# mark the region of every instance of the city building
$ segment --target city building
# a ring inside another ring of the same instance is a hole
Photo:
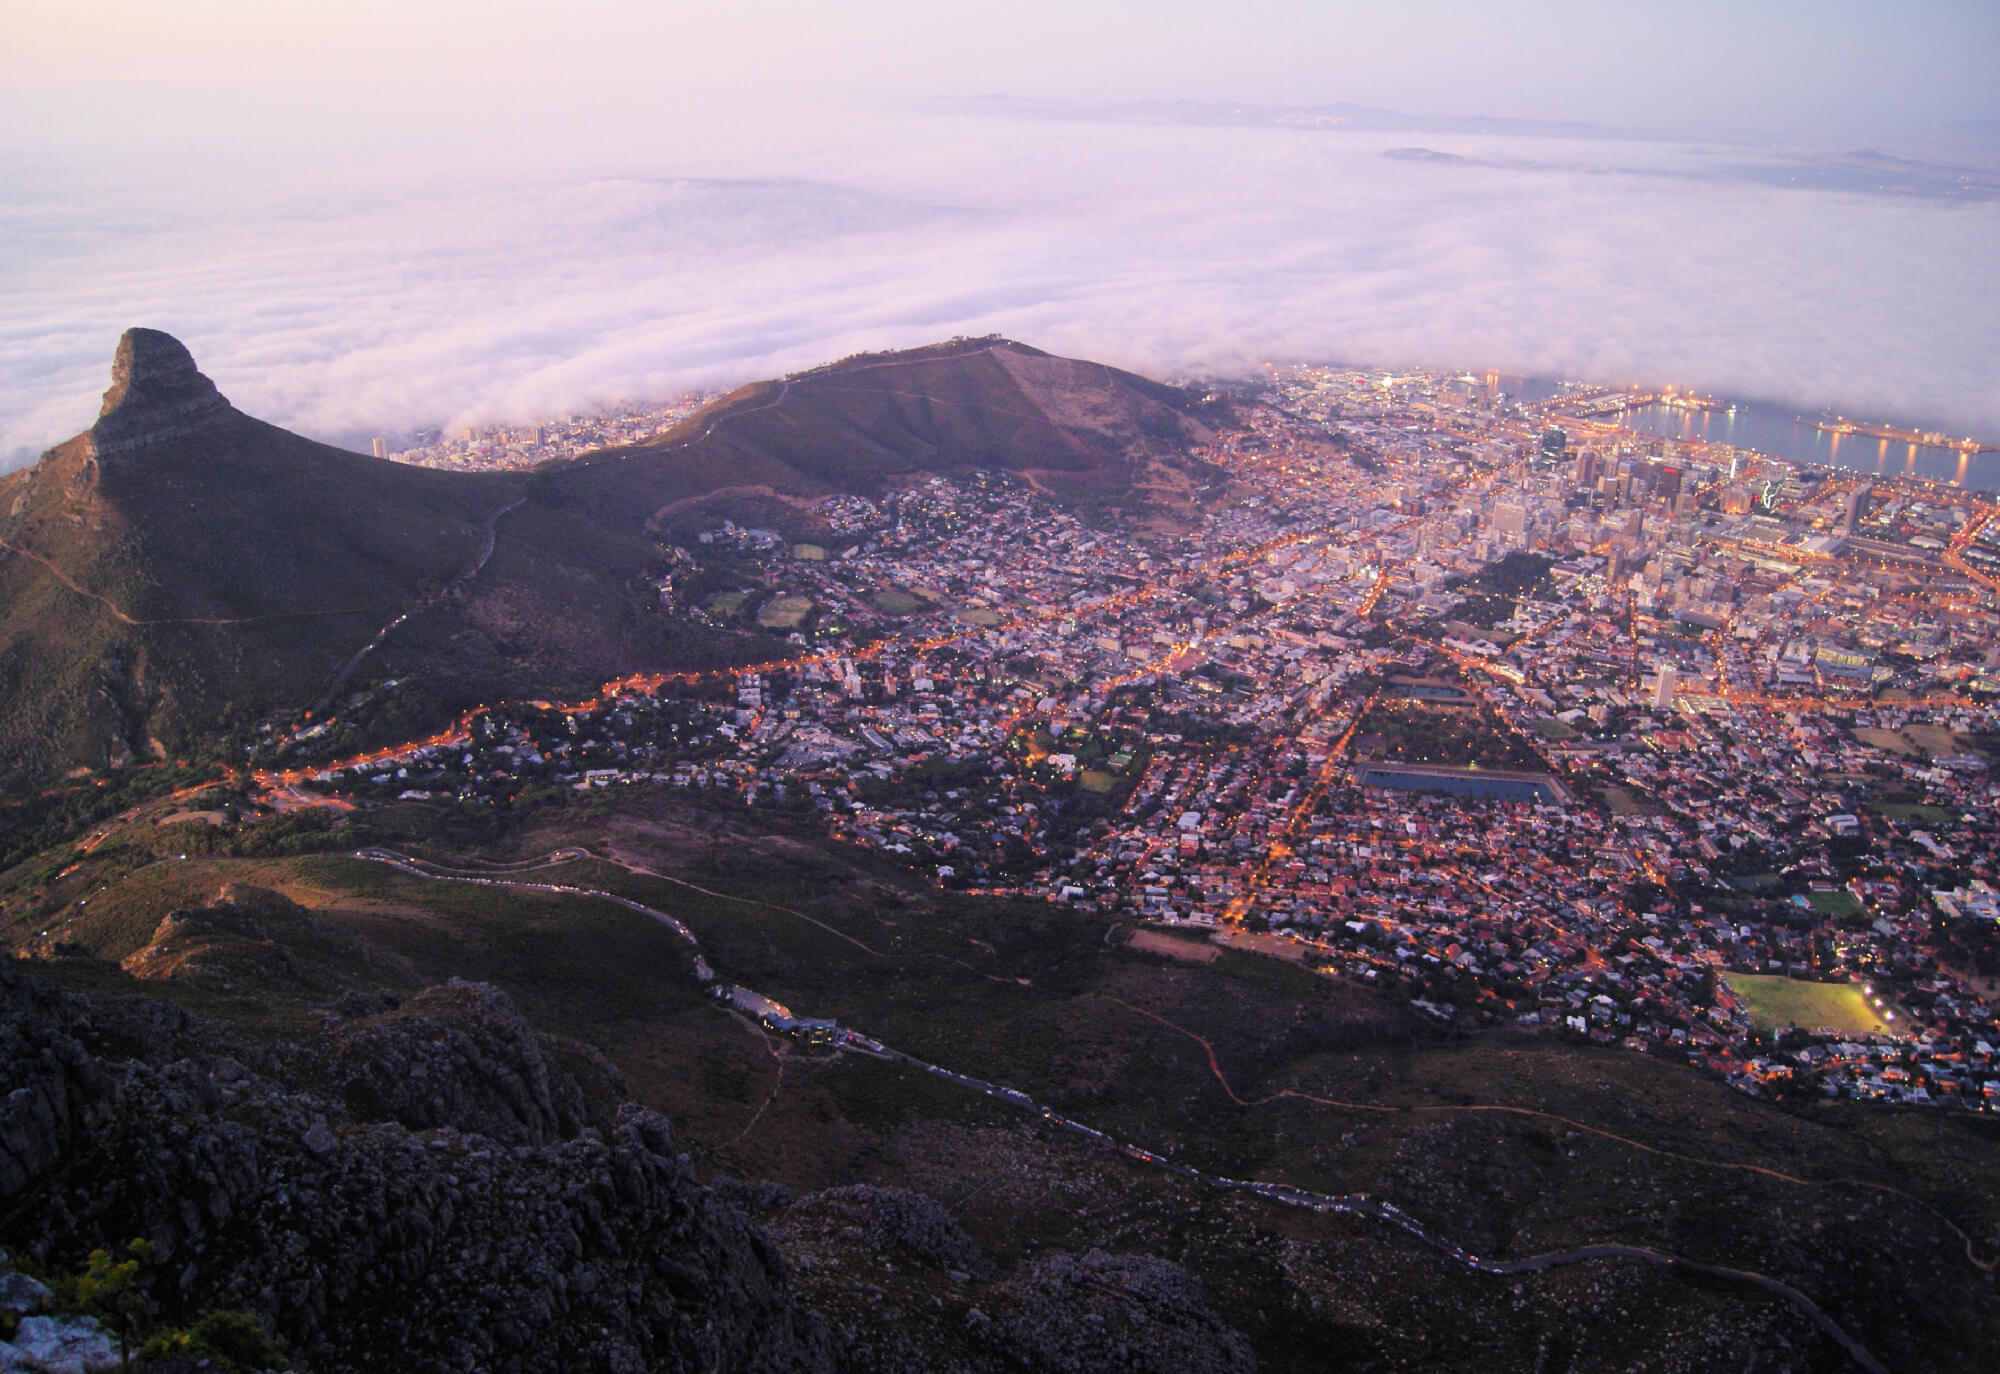
[[[1862,483],[1853,488],[1847,495],[1841,527],[1843,533],[1852,534],[1868,513],[1870,500],[1873,493],[1872,484]]]

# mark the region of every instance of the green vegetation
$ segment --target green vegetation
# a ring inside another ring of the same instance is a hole
[[[640,1102],[664,1111],[701,1171],[773,1179],[802,1190],[864,1179],[925,1189],[962,1214],[1001,1261],[1050,1242],[1183,1257],[1227,1312],[1289,1358],[1264,1367],[1463,1368],[1474,1350],[1495,1367],[1626,1367],[1631,1351],[1486,1346],[1541,1337],[1554,1323],[1491,1321],[1510,1301],[1600,1312],[1607,1333],[1650,1320],[1656,1295],[1621,1264],[1504,1285],[1462,1272],[1402,1231],[1199,1188],[1052,1129],[1041,1116],[910,1065],[774,1037],[704,994],[685,943],[651,916],[587,894],[430,880],[321,849],[370,827],[444,864],[515,861],[531,883],[603,888],[686,922],[718,975],[873,1034],[900,1050],[1006,1085],[1172,1159],[1238,1176],[1381,1196],[1482,1255],[1515,1256],[1596,1241],[1660,1247],[1783,1277],[1865,1332],[1902,1368],[1917,1341],[1952,1342],[1941,1312],[1990,1321],[1986,1277],[1962,1264],[1938,1217],[1985,1235],[1996,1217],[1987,1122],[1941,1113],[1917,1123],[1819,1100],[1756,1101],[1693,1069],[1642,1020],[1631,1031],[1652,1054],[1603,1051],[1559,1031],[1439,1025],[1335,959],[1318,966],[1201,945],[1201,968],[1127,948],[1131,912],[944,893],[883,858],[830,845],[801,795],[799,819],[729,797],[632,788],[623,795],[530,794],[511,812],[450,802],[382,805],[339,825],[323,810],[243,824],[238,798],[201,796],[215,824],[133,825],[88,853],[47,854],[1,892],[15,949],[40,956],[51,982],[130,992],[135,982],[283,1041],[320,1033],[329,1011],[457,976],[498,983],[543,1033],[579,1037],[611,1058]],[[700,431],[706,449],[626,479],[642,458],[537,475],[522,522],[558,544],[565,525],[654,529],[699,466],[798,492],[892,480],[932,443],[943,467],[990,460],[994,434],[1111,504],[1125,478],[1116,455],[1035,416],[958,420],[999,406],[901,407],[883,424],[877,373],[857,385],[838,368],[737,394]],[[1085,727],[1033,722],[1010,743],[1004,799],[1091,829],[1146,768],[1136,708]],[[1378,759],[1539,770],[1539,756],[1484,705],[1395,700],[1370,708],[1357,748]],[[1855,989],[1743,976],[1733,981],[1761,1026],[1881,1024]],[[151,1320],[143,1242],[93,1255],[75,1290],[130,1336]],[[276,1359],[252,1317],[214,1312],[146,1349],[263,1367]],[[1496,622],[1547,579],[1547,559],[1513,554],[1479,576],[1469,616]],[[782,586],[724,556],[689,599],[739,620]],[[982,781],[989,765],[937,759],[860,791],[913,799]],[[1723,1340],[1769,1303],[1768,1293],[1719,1298],[1690,1283],[1674,1299]],[[556,567],[527,541],[503,545],[494,578],[517,590]],[[823,455],[787,393],[817,390],[839,449]],[[989,358],[962,392],[1034,396]],[[812,601],[781,595],[757,619],[768,630],[804,625]],[[1297,1272],[1344,1290],[1333,1322],[1291,1286]],[[1052,670],[1024,655],[989,668],[995,681],[1048,682]],[[1181,411],[1137,408],[1140,432],[1171,443]],[[1688,895],[1634,880],[1624,896],[1636,913]],[[409,633],[415,662],[453,640],[419,616]],[[530,642],[553,661],[575,650],[559,617]],[[1787,892],[1820,870],[1744,852],[1744,867],[1784,867]],[[1219,702],[1245,681],[1216,668],[1194,685]],[[1156,878],[1205,905],[1222,904],[1161,862]],[[894,588],[875,597],[885,615],[916,612],[919,598]],[[598,856],[535,869],[540,855],[579,844]],[[1414,1327],[1464,1346],[1378,1343]],[[1811,897],[1829,915],[1855,909],[1845,892]],[[906,364],[981,359],[970,344]],[[636,595],[618,610],[636,623],[659,607]],[[1890,1181],[1859,1196],[1844,1176]],[[1022,867],[1050,862],[1021,840]]]
[[[1356,756],[1380,761],[1544,772],[1546,765],[1530,745],[1483,706],[1442,705],[1413,699],[1388,698],[1377,701],[1360,722],[1355,741]]]
[[[1549,585],[1553,560],[1543,555],[1516,550],[1485,566],[1473,579],[1475,585],[1506,596],[1517,597],[1542,591]]]
[[[1867,745],[1906,757],[1914,757],[1918,752],[1918,747],[1900,732],[1870,727],[1858,727],[1853,732],[1857,740]]]
[[[91,1252],[71,1291],[77,1308],[108,1322],[117,1334],[122,1361],[129,1365],[131,1342],[135,1334],[141,1332],[153,1313],[153,1304],[136,1283],[142,1264],[153,1260],[158,1248],[148,1239],[134,1238],[125,1245],[125,1259],[115,1259],[110,1252],[100,1249]]]
[[[1469,597],[1455,612],[1450,627],[1462,634],[1471,631],[1490,639],[1496,627],[1509,620],[1514,615],[1518,605],[1516,598],[1502,594],[1476,594]]]
[[[1834,917],[1843,917],[1859,914],[1862,910],[1861,903],[1851,892],[1839,889],[1828,891],[1810,891],[1805,895],[1812,907],[1823,914]]]
[[[0,805],[0,872],[45,850],[77,838],[94,825],[142,803],[223,776],[219,765],[208,762],[188,762],[121,769],[80,783]]]
[[[1900,803],[1883,803],[1872,808],[1885,819],[1897,821],[1933,824],[1951,820],[1951,813],[1935,805]]]
[[[1903,736],[1919,748],[1935,756],[1951,755],[1965,748],[1962,737],[1943,727],[1927,724],[1912,724],[1905,727],[1902,732]]]
[[[1848,1033],[1886,1033],[1890,1026],[1871,1007],[1861,989],[1848,984],[1803,982],[1780,976],[1730,973],[1725,981],[1747,1004],[1754,1028],[1767,1035],[1793,1026],[1803,1029],[1828,1029]]]
[[[1885,1233],[1920,1235],[1925,1291],[1962,1306],[1979,1278],[1931,1233],[1920,1209],[1891,1196],[1860,1210],[1851,1191],[1778,1183],[1713,1167],[1713,1161],[1752,1163],[1802,1177],[1868,1176],[1911,1190],[1981,1232],[1996,1220],[1984,1172],[1991,1150],[1957,1114],[1888,1115],[1840,1102],[1757,1102],[1690,1067],[1541,1034],[1443,1032],[1410,1015],[1394,995],[1282,961],[1229,950],[1199,967],[1122,947],[1112,919],[1032,902],[960,898],[819,841],[810,827],[715,800],[628,794],[564,794],[520,815],[496,836],[435,859],[527,860],[569,843],[632,856],[696,887],[590,860],[537,871],[530,879],[614,890],[687,921],[720,976],[878,1036],[894,1047],[1020,1090],[1088,1124],[1217,1172],[1384,1197],[1481,1254],[1512,1256],[1596,1241],[1642,1244],[1773,1273],[1835,1303],[1903,1366],[1897,1316],[1867,1277],[1906,1260]],[[593,899],[426,881],[380,866],[333,855],[261,861],[212,858],[129,873],[98,892],[96,857],[64,883],[87,882],[108,934],[121,903],[141,931],[155,911],[235,879],[289,891],[338,939],[368,941],[369,959],[294,946],[314,978],[347,968],[359,987],[409,988],[455,974],[504,986],[541,1030],[588,1039],[613,1060],[641,1101],[665,1112],[700,1169],[814,1189],[865,1179],[937,1194],[997,1257],[1078,1244],[1186,1256],[1219,1305],[1251,1312],[1272,1278],[1258,1263],[1283,1243],[1350,1248],[1361,1267],[1403,1263],[1408,1241],[1363,1224],[1227,1203],[1038,1123],[1034,1116],[905,1066],[774,1042],[700,994],[679,941],[647,917]],[[1432,1275],[1421,1306],[1371,1299],[1371,1342],[1463,1321],[1485,1282]],[[237,972],[270,1015],[308,1025],[328,994],[295,995]],[[1764,1241],[1779,1222],[1812,1228],[1824,1272],[1772,1257]],[[1246,1321],[1261,1350],[1324,1349],[1325,1329]],[[1678,1154],[1653,1155],[1544,1117],[1463,1111],[1487,1103],[1550,1113]],[[132,987],[107,965],[56,961],[47,974],[75,986]],[[216,998],[203,1011],[244,1018],[248,1004]],[[186,1001],[184,984],[149,985]],[[1269,1368],[1318,1367],[1274,1356]]]
[[[1606,806],[1613,815],[1640,815],[1649,813],[1649,807],[1629,790],[1621,787],[1608,786],[1602,789],[1602,795]]]
[[[1856,727],[1852,732],[1857,741],[1903,757],[1925,756],[1938,757],[1969,751],[1976,752],[1974,736],[1956,734],[1942,727],[1925,724],[1911,724],[1897,731],[1878,727]]]
[[[221,407],[185,445],[174,443],[100,484],[83,445],[63,445],[30,470],[0,478],[0,536],[26,555],[0,558],[0,659],[19,668],[0,696],[0,780],[45,789],[80,764],[101,768],[160,747],[180,759],[221,731],[244,736],[338,706],[355,653],[394,618],[400,627],[361,667],[373,680],[423,678],[435,702],[584,695],[639,663],[695,669],[744,659],[713,627],[661,608],[651,585],[664,572],[673,511],[697,511],[721,493],[754,493],[790,511],[826,491],[873,493],[921,470],[962,478],[999,468],[1019,471],[1073,501],[1132,504],[1134,480],[1148,458],[1177,463],[1206,417],[1219,420],[1228,407],[1113,370],[988,338],[954,342],[741,389],[687,424],[610,462],[589,456],[523,473],[457,473],[386,463],[328,447]],[[779,610],[764,628],[789,633],[798,623]],[[695,586],[686,599],[697,606],[723,587]],[[799,557],[824,547],[796,528]],[[908,396],[950,397],[949,405],[910,404]],[[71,507],[89,491],[90,519]],[[146,387],[126,392],[143,410]]]
[[[740,389],[614,464],[576,463],[556,474],[555,483],[571,502],[622,526],[639,526],[662,507],[707,495],[723,482],[793,493],[841,490],[872,496],[899,477],[921,470],[957,478],[991,468],[1033,473],[1037,481],[1071,499],[1132,500],[1133,448],[1176,455],[1185,448],[1194,420],[1221,418],[1228,408],[1137,376],[1049,355],[1003,339],[961,340],[884,356],[843,360],[790,378],[786,384],[760,383]],[[1091,395],[1092,424],[1073,421],[1079,390]],[[901,397],[948,396],[953,405],[913,405]]]
[[[888,588],[874,594],[871,599],[873,606],[885,615],[898,616],[914,615],[924,608],[925,603],[912,593],[898,588]]]
[[[812,612],[814,604],[810,598],[795,595],[777,597],[758,614],[757,621],[760,627],[783,632],[798,629]]]
[[[225,1374],[254,1374],[258,1371],[292,1369],[283,1338],[268,1330],[252,1313],[233,1310],[207,1311],[189,1327],[159,1332],[147,1340],[142,1352],[147,1360],[175,1357],[197,1361],[212,1361]]]
[[[638,1019],[663,1006],[684,1006],[699,997],[691,977],[691,953],[670,931],[640,914],[590,898],[419,879],[384,866],[334,855],[296,861],[295,873],[328,894],[343,929],[408,958],[428,982],[460,972],[499,984],[532,1016],[583,1037]],[[602,865],[582,864],[535,873],[530,881],[615,886]],[[348,895],[370,899],[363,909],[347,909]]]
[[[33,470],[0,478],[0,531],[11,545],[41,556],[0,558],[0,658],[17,665],[0,706],[0,776],[47,782],[78,762],[97,765],[146,751],[148,738],[178,756],[276,710],[310,706],[353,652],[397,609],[414,609],[449,583],[482,550],[485,519],[514,496],[514,479],[435,472],[365,458],[301,438],[226,409],[213,415],[189,447],[125,469],[118,482],[96,482],[82,448],[58,448]],[[93,516],[81,520],[65,492],[88,492]],[[222,621],[227,630],[193,632],[179,620]],[[50,567],[87,571],[73,591]],[[430,627],[412,623],[413,640]]]
[[[253,1314],[235,1310],[206,1310],[188,1326],[160,1326],[158,1306],[145,1281],[160,1252],[148,1238],[133,1238],[116,1254],[103,1248],[91,1251],[77,1275],[54,1275],[49,1285],[55,1310],[97,1317],[116,1334],[123,1368],[131,1369],[135,1345],[143,1362],[175,1358],[202,1362],[224,1374],[254,1374],[258,1371],[291,1369],[283,1339],[267,1329]]]

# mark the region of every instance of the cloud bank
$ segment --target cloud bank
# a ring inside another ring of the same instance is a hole
[[[0,206],[0,466],[17,466],[91,422],[118,331],[138,323],[174,331],[238,407],[302,432],[351,445],[424,427],[542,416],[779,373],[856,351],[990,332],[1156,374],[1240,374],[1268,361],[1324,360],[1505,369],[1537,375],[1685,383],[1725,394],[1916,421],[2000,438],[2000,276],[1992,265],[2000,206],[1788,186],[1782,177],[1741,175],[1744,150],[1627,142],[1609,168],[1601,144],[1427,134],[1434,158],[1388,157],[1408,135],[855,113],[837,119],[817,115],[708,123],[683,142],[672,125],[608,148],[544,131],[513,156],[395,158],[381,143],[315,146],[309,156],[224,140],[135,154],[128,144],[4,150],[10,192]]]

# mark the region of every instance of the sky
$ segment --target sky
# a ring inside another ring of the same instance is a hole
[[[364,446],[370,434],[541,416],[747,380],[857,351],[990,332],[1163,375],[1247,372],[1266,362],[1340,360],[1663,382],[2000,435],[2000,82],[2000,7],[1989,3],[1483,3],[961,3],[524,4],[508,0],[351,0],[338,7],[245,0],[0,0],[0,468],[19,465],[90,422],[119,330],[140,323],[174,331],[239,407],[321,438]],[[1341,104],[1401,112],[1337,126],[1299,112]],[[1853,160],[1865,148],[1923,165]]]

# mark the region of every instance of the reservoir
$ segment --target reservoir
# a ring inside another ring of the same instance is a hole
[[[1438,791],[1471,799],[1559,804],[1569,799],[1555,779],[1528,774],[1446,768],[1370,765],[1361,768],[1359,781],[1362,786],[1418,791]]]

